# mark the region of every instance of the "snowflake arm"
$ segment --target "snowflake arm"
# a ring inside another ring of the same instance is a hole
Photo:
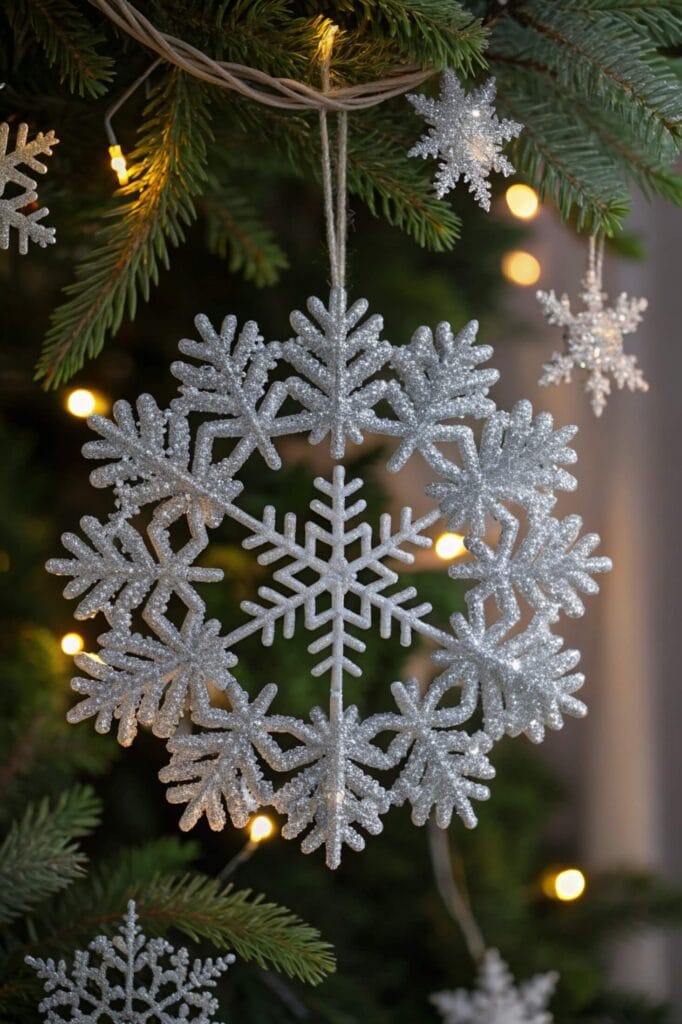
[[[453,578],[479,581],[477,586],[467,592],[466,603],[483,602],[492,595],[500,611],[513,622],[519,621],[520,613],[516,592],[522,595],[535,610],[554,617],[560,610],[572,617],[581,617],[585,611],[579,592],[592,595],[600,590],[592,575],[609,571],[613,567],[609,558],[590,557],[599,542],[598,534],[588,534],[579,539],[583,521],[576,514],[559,521],[548,515],[530,523],[528,533],[515,551],[519,525],[516,519],[503,521],[500,539],[495,548],[474,537],[466,544],[475,559],[450,566],[449,575]]]
[[[62,1024],[68,1018],[74,1024],[89,1024],[106,1018],[114,1024],[146,1024],[151,1020],[166,1024],[185,1021],[189,1024],[209,1024],[218,1007],[218,1000],[209,992],[235,959],[231,954],[216,959],[192,960],[184,947],[177,951],[163,938],[147,939],[139,927],[135,901],[131,900],[118,935],[111,939],[102,934],[91,941],[87,951],[76,951],[71,969],[64,961],[26,957],[26,963],[35,969],[39,979],[44,980],[46,996],[38,1007],[47,1024]]]
[[[484,418],[495,410],[494,402],[485,396],[500,375],[493,369],[477,370],[476,366],[492,357],[492,347],[474,345],[479,323],[472,321],[455,336],[448,323],[443,322],[436,327],[435,338],[429,327],[420,327],[406,346],[394,349],[390,362],[402,378],[402,386],[396,381],[390,383],[385,396],[397,418],[378,418],[373,413],[367,424],[373,432],[401,438],[400,445],[388,461],[388,469],[393,472],[400,471],[416,449],[437,470],[446,463],[437,443],[458,440],[458,430],[446,421],[466,417]]]
[[[283,356],[302,376],[289,378],[286,383],[288,393],[307,410],[291,418],[291,430],[308,430],[310,443],[317,444],[330,434],[332,456],[336,459],[343,457],[347,438],[359,445],[363,439],[363,427],[373,407],[386,394],[387,382],[372,378],[389,362],[393,346],[380,338],[384,323],[380,316],[374,315],[360,323],[368,308],[366,300],[359,300],[348,309],[346,292],[338,287],[331,290],[328,310],[317,298],[308,299],[308,310],[319,327],[301,312],[293,312],[291,323],[298,336],[283,345]]]
[[[83,453],[87,459],[113,460],[91,472],[90,479],[94,487],[114,486],[119,508],[126,516],[136,514],[141,506],[171,497],[189,496],[201,506],[203,516],[209,524],[216,526],[220,523],[226,505],[241,492],[242,484],[232,479],[231,467],[211,466],[210,460],[195,458],[190,467],[190,438],[187,417],[176,409],[162,411],[151,395],[141,395],[137,402],[138,422],[129,403],[122,401],[114,403],[113,420],[97,415],[89,418],[88,424],[102,439],[84,444]]]
[[[179,630],[168,621],[159,630],[162,640],[114,630],[99,638],[102,647],[97,659],[88,654],[77,655],[76,666],[88,676],[72,679],[72,689],[85,697],[67,715],[68,721],[74,724],[95,716],[95,729],[101,733],[109,732],[113,718],[119,721],[118,742],[127,747],[134,741],[138,725],[150,727],[156,736],[167,738],[173,735],[187,709],[194,720],[210,722],[217,712],[211,708],[211,689],[225,690],[232,677],[229,670],[236,665],[237,659],[226,647],[226,640],[219,635],[220,625],[215,619],[205,623],[201,615],[191,611]]]
[[[36,181],[20,169],[21,165],[40,174],[46,173],[48,167],[36,158],[41,155],[51,156],[53,147],[59,142],[52,130],[46,134],[39,132],[32,141],[28,141],[28,126],[22,123],[18,126],[15,149],[8,152],[10,126],[4,122],[0,126],[0,249],[9,249],[11,227],[17,230],[19,241],[19,252],[26,255],[30,240],[43,247],[55,243],[55,229],[39,223],[50,211],[44,207],[30,213],[22,212],[37,200]],[[4,195],[7,184],[13,184],[24,191],[10,198]]]
[[[406,684],[394,683],[391,688],[401,715],[390,727],[399,730],[399,736],[392,743],[389,751],[398,763],[409,749],[409,756],[391,792],[393,802],[400,805],[408,801],[412,806],[412,818],[414,825],[425,825],[433,809],[439,828],[448,828],[454,810],[469,829],[478,824],[471,801],[489,799],[489,788],[471,779],[493,779],[495,772],[486,755],[492,747],[491,739],[481,732],[470,735],[453,727],[469,716],[472,710],[465,708],[463,713],[452,715],[445,709],[436,710],[442,689],[433,685],[422,698],[417,680],[412,680]]]
[[[357,825],[373,836],[382,832],[381,814],[388,812],[391,802],[387,790],[371,775],[364,771],[365,767],[387,767],[387,760],[381,750],[372,746],[359,719],[357,708],[353,705],[344,711],[338,725],[318,708],[312,709],[310,725],[295,726],[290,730],[302,743],[302,748],[284,752],[278,760],[278,769],[285,770],[303,762],[303,767],[274,794],[273,802],[276,809],[288,817],[282,833],[285,838],[296,838],[308,829],[301,845],[303,852],[309,853],[324,845],[327,865],[333,869],[339,865],[344,844],[357,851],[364,849],[365,841]]]
[[[432,157],[441,159],[434,183],[439,199],[454,188],[461,177],[467,183],[476,200],[483,209],[489,210],[491,187],[487,176],[494,170],[507,176],[514,173],[514,168],[502,152],[503,143],[517,137],[523,129],[522,124],[506,119],[498,120],[493,104],[496,94],[496,81],[491,78],[481,87],[466,95],[454,71],[446,69],[442,75],[440,96],[437,100],[421,95],[408,95],[407,98],[429,126],[427,133],[408,151],[408,156]]]
[[[268,386],[269,372],[276,367],[279,345],[266,345],[255,322],[249,321],[243,327],[235,343],[238,322],[234,316],[226,317],[218,334],[206,316],[198,315],[194,322],[203,342],[183,339],[178,346],[183,354],[200,360],[205,364],[199,367],[179,361],[172,364],[172,372],[181,382],[182,397],[174,403],[184,411],[215,413],[228,418],[204,423],[198,432],[196,461],[203,470],[210,462],[213,442],[218,438],[239,438],[238,443],[227,461],[232,474],[242,466],[253,451],[257,449],[270,469],[280,469],[281,460],[272,442],[272,436],[278,433],[276,417],[286,395],[285,387],[279,381]]]
[[[431,1001],[436,1007],[444,1024],[551,1024],[553,1016],[546,1008],[558,981],[558,975],[554,972],[535,976],[517,987],[509,969],[496,949],[488,949],[479,969],[478,988],[472,992],[462,989],[437,993],[431,996]]]
[[[273,683],[266,686],[251,704],[247,694],[233,681],[226,687],[232,709],[212,712],[205,724],[221,727],[194,734],[174,737],[168,745],[172,761],[158,773],[161,782],[173,784],[167,795],[170,803],[187,803],[179,826],[187,832],[205,814],[210,827],[218,832],[226,823],[225,809],[235,828],[245,827],[250,817],[262,806],[272,802],[272,784],[264,778],[262,758],[273,760],[277,757],[277,748],[269,734],[275,723],[266,715],[278,689]]]
[[[487,515],[503,520],[511,515],[502,503],[508,501],[521,505],[532,516],[545,514],[554,504],[553,490],[573,491],[577,480],[561,466],[576,462],[576,452],[566,444],[575,435],[576,427],[564,427],[554,432],[551,414],[541,413],[533,420],[531,403],[522,400],[515,405],[511,415],[498,411],[486,421],[478,450],[470,428],[460,428],[460,449],[462,457],[462,468],[450,463],[444,481],[429,485],[428,493],[439,500],[442,513],[448,520],[448,528],[456,530],[467,524],[471,536],[480,537],[485,532]]]
[[[214,582],[222,579],[222,570],[193,566],[193,561],[208,543],[204,522],[199,510],[184,499],[175,499],[157,507],[147,532],[157,560],[150,553],[140,533],[123,518],[116,518],[106,527],[93,517],[83,517],[80,527],[93,544],[92,549],[77,535],[69,533],[63,535],[63,544],[75,557],[71,559],[52,559],[47,564],[48,572],[74,577],[64,590],[66,598],[77,597],[92,588],[76,609],[75,618],[86,619],[102,611],[111,621],[123,622],[129,619],[130,611],[139,606],[153,590],[153,605],[145,610],[145,615],[153,617],[174,592],[192,609],[203,611],[204,605],[191,584],[195,582]],[[191,539],[176,553],[171,548],[168,531],[172,523],[186,515]]]
[[[584,704],[573,696],[585,681],[582,673],[570,673],[580,659],[579,651],[572,650],[562,651],[563,639],[550,632],[546,618],[538,614],[524,631],[503,639],[509,624],[503,619],[486,630],[481,614],[471,624],[459,613],[450,619],[455,637],[447,648],[436,651],[433,656],[435,664],[447,666],[442,680],[454,683],[459,680],[464,688],[465,700],[474,700],[477,695],[482,705],[484,729],[491,738],[498,741],[505,733],[514,737],[524,732],[534,743],[544,740],[545,727],[557,730],[563,727],[563,714],[583,718],[587,710]]]

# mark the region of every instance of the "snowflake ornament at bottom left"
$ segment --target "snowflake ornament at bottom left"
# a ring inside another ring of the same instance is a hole
[[[138,923],[135,900],[130,900],[119,934],[110,939],[102,934],[89,942],[88,951],[76,951],[72,967],[67,969],[66,962],[27,957],[26,961],[44,982],[46,996],[38,1007],[48,1024],[97,1024],[99,1020],[122,1024],[209,1024],[218,1007],[218,1000],[206,989],[215,988],[217,981],[235,960],[232,953],[216,959],[192,960],[186,948],[176,950],[163,938],[146,939]]]

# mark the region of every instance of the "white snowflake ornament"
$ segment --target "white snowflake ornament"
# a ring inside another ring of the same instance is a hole
[[[553,1016],[546,1008],[558,980],[558,975],[554,972],[535,976],[517,987],[509,970],[496,949],[486,951],[480,968],[478,988],[472,992],[462,989],[434,994],[431,998],[441,1017],[443,1024],[551,1024]]]
[[[409,150],[408,156],[432,157],[440,160],[434,183],[439,199],[454,188],[461,177],[467,183],[477,202],[487,212],[490,208],[490,184],[487,177],[493,170],[507,176],[514,173],[514,167],[501,151],[503,143],[517,137],[523,129],[523,125],[508,119],[498,119],[493,105],[496,94],[496,82],[492,77],[481,87],[466,95],[453,69],[446,69],[442,75],[440,96],[437,100],[418,93],[406,97],[429,126],[427,133]]]
[[[236,958],[231,954],[217,959],[191,960],[187,948],[176,950],[163,938],[146,939],[138,923],[135,900],[131,900],[118,935],[111,939],[102,934],[89,942],[88,951],[76,951],[71,968],[63,961],[26,957],[26,961],[44,982],[46,996],[38,1007],[47,1024],[90,1024],[105,1019],[115,1024],[186,1024],[209,1024],[218,1007],[218,1001],[209,991]]]
[[[256,325],[227,317],[218,330],[202,315],[195,320],[201,341],[182,340],[179,349],[189,360],[171,366],[181,388],[166,412],[148,395],[114,405],[112,421],[95,415],[88,422],[100,439],[86,443],[83,454],[102,463],[91,475],[93,486],[114,488],[116,509],[106,521],[83,517],[83,536],[63,535],[69,557],[51,560],[48,570],[71,578],[64,595],[78,598],[77,619],[101,615],[108,622],[97,657],[79,654],[73,688],[82,698],[68,716],[73,723],[91,717],[102,733],[118,722],[119,742],[128,745],[141,725],[166,740],[171,759],[160,775],[172,803],[185,804],[180,827],[189,829],[205,816],[211,828],[243,827],[258,809],[270,805],[285,817],[284,838],[300,837],[305,853],[324,846],[329,867],[338,866],[344,845],[359,851],[392,805],[410,804],[414,823],[422,826],[432,813],[442,828],[457,814],[468,828],[477,824],[473,802],[489,796],[491,743],[504,734],[526,733],[535,740],[585,708],[573,695],[583,681],[573,670],[579,657],[550,628],[561,612],[583,614],[579,593],[594,593],[593,574],[610,568],[607,559],[592,557],[596,536],[580,537],[580,518],[553,519],[554,490],[573,490],[571,428],[554,430],[551,418],[521,401],[508,416],[487,395],[498,374],[482,366],[493,350],[476,344],[475,321],[455,335],[448,324],[420,328],[402,348],[383,338],[383,320],[335,286],[326,305],[315,298],[291,317],[294,338],[266,344]],[[313,444],[328,443],[335,464],[329,477],[318,477],[306,522],[272,504],[256,514],[242,505],[239,472],[250,457],[276,474],[281,465],[277,439],[304,432]],[[411,457],[423,457],[436,476],[428,492],[438,503],[417,519],[408,507],[369,523],[360,479],[349,478],[340,459],[368,435],[396,439],[388,467],[397,473]],[[248,693],[238,681],[239,644],[255,634],[266,649],[303,629],[310,633],[311,675],[328,683],[328,705],[312,709],[306,721],[276,712],[278,661],[270,656],[256,692]],[[231,520],[270,577],[241,606],[244,620],[228,633],[210,619],[197,587],[220,580],[221,572],[205,564],[210,532],[225,519]],[[436,524],[444,519],[464,531],[473,560],[450,574],[472,580],[466,615],[434,623],[431,607],[399,572],[431,545]],[[393,681],[394,708],[363,719],[357,705],[346,700],[350,686],[359,697],[367,632],[408,646],[420,641],[431,647],[441,673],[431,682]],[[478,706],[484,708],[485,732],[466,729]],[[480,442],[466,419],[484,421]],[[503,526],[496,545],[489,533],[495,520]],[[523,605],[531,609],[530,623],[521,629]]]
[[[635,332],[647,307],[647,299],[633,299],[623,292],[617,297],[614,307],[607,306],[607,294],[602,290],[601,269],[601,255],[595,263],[594,254],[594,243],[592,239],[590,262],[582,287],[581,298],[585,309],[572,313],[570,300],[565,293],[559,300],[554,292],[537,291],[537,297],[548,323],[563,328],[564,353],[554,353],[538,382],[544,386],[571,381],[573,370],[585,371],[585,392],[591,395],[591,405],[596,416],[601,416],[611,392],[611,377],[619,389],[648,391],[649,386],[644,378],[635,356],[626,354],[623,349],[623,336]]]
[[[59,142],[52,130],[46,134],[39,132],[32,141],[28,140],[29,126],[23,123],[18,126],[14,150],[8,151],[10,126],[4,122],[0,126],[0,248],[7,250],[10,244],[10,229],[14,228],[18,232],[19,252],[26,255],[30,240],[43,247],[55,243],[55,229],[40,223],[50,212],[46,207],[26,212],[38,199],[36,180],[20,169],[22,165],[29,170],[42,174],[47,172],[47,166],[37,158],[42,155],[51,156],[53,147]],[[11,193],[13,185],[16,194],[8,195],[8,186]]]

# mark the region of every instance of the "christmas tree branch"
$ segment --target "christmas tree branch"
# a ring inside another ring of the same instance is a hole
[[[13,824],[0,849],[0,925],[4,925],[22,915],[28,913],[50,896],[66,887],[83,874],[87,860],[75,840],[90,833],[99,822],[102,806],[89,787],[83,786],[67,791],[52,805],[48,799],[29,805],[21,819]]]
[[[209,126],[206,91],[179,72],[172,71],[156,86],[146,110],[138,146],[131,156],[130,183],[121,190],[127,201],[111,213],[114,220],[98,232],[100,243],[76,269],[76,280],[65,289],[69,299],[54,312],[37,371],[37,379],[44,379],[47,386],[56,386],[83,365],[84,359],[98,354],[108,333],[117,331],[126,312],[133,319],[139,296],[148,301],[151,284],[157,284],[160,266],[168,266],[170,246],[177,246],[184,238],[184,229],[195,217],[194,198],[200,191],[206,176],[206,157]]]
[[[105,94],[113,77],[113,60],[109,57],[99,53],[97,48],[103,43],[104,37],[101,32],[95,30],[83,13],[69,0],[17,0],[11,7],[11,22],[18,29],[28,28],[44,52],[49,65],[58,69],[61,83],[67,83],[69,90],[81,96],[96,97]]]

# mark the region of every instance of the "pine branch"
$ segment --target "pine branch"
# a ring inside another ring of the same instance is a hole
[[[321,940],[319,932],[286,909],[246,890],[235,890],[201,874],[179,873],[196,854],[196,845],[163,838],[135,850],[122,851],[106,865],[92,870],[87,878],[72,887],[66,895],[53,902],[35,923],[36,939],[15,951],[8,965],[9,975],[25,955],[47,950],[52,954],[72,949],[98,933],[112,934],[119,925],[122,912],[130,898],[135,898],[145,928],[150,934],[167,935],[175,928],[194,941],[204,940],[220,948],[233,948],[243,959],[254,960],[263,968],[271,967],[314,985],[335,969],[330,945]]]
[[[403,231],[421,246],[437,252],[451,249],[459,236],[460,221],[450,206],[436,198],[432,185],[419,166],[406,160],[406,147],[401,140],[395,140],[384,126],[378,130],[365,125],[364,131],[350,134],[348,157],[348,183],[350,192],[359,196],[374,216],[382,215],[389,223]]]
[[[486,45],[486,32],[481,23],[464,5],[453,0],[384,0],[379,4],[371,0],[343,0],[336,4],[338,12],[346,12],[355,18],[361,32],[394,42],[408,59],[416,63],[441,69],[449,67],[468,75],[478,68],[485,66],[484,50]]]
[[[94,29],[82,12],[69,0],[15,0],[11,16],[12,26],[20,30],[27,26],[44,52],[50,67],[57,67],[61,83],[67,82],[70,92],[77,92],[79,96],[96,97],[105,94],[113,77],[113,59],[99,53],[96,48],[104,41],[104,36]]]
[[[137,897],[140,916],[148,929],[175,927],[194,940],[205,939],[216,945],[232,948],[242,959],[253,960],[262,968],[271,967],[315,986],[336,968],[330,945],[321,940],[319,932],[285,908],[265,901],[263,895],[253,895],[250,890],[234,890],[231,885],[223,888],[217,880],[203,876],[186,875],[181,877],[160,877],[140,891]]]
[[[117,332],[125,314],[134,318],[139,295],[147,302],[151,285],[158,283],[159,266],[168,267],[170,246],[178,246],[184,239],[184,230],[196,217],[193,199],[200,191],[206,178],[207,138],[210,134],[206,90],[180,72],[172,70],[156,86],[145,112],[138,145],[131,156],[130,183],[119,191],[127,200],[112,212],[113,220],[97,233],[101,241],[77,267],[75,281],[64,290],[69,299],[55,310],[35,375],[53,388],[79,370],[86,358],[98,355],[108,334]]]
[[[83,874],[87,860],[75,840],[90,833],[100,820],[101,804],[89,786],[74,788],[65,792],[52,807],[48,800],[29,805],[21,819],[13,824],[0,849],[0,924],[5,924],[33,910],[46,899],[65,888]]]
[[[663,47],[679,45],[682,40],[682,8],[678,0],[563,0],[562,8],[571,13],[593,20],[595,28],[599,28],[601,15],[609,14],[639,33],[652,44]]]
[[[578,124],[556,110],[550,102],[539,100],[533,93],[511,95],[505,92],[504,112],[525,124],[524,132],[514,146],[513,159],[517,170],[529,178],[543,199],[551,198],[564,220],[576,213],[578,231],[585,227],[611,234],[618,229],[629,211],[629,199],[620,177],[614,170],[613,161],[599,152]]]
[[[206,237],[209,250],[223,259],[227,259],[230,272],[242,272],[244,277],[260,287],[274,284],[279,280],[280,272],[289,266],[287,257],[274,238],[272,231],[265,225],[245,195],[234,186],[222,184],[212,176],[201,204],[206,218]]]
[[[680,92],[662,59],[651,55],[652,46],[628,25],[609,15],[596,21],[594,16],[582,17],[571,10],[571,5],[551,5],[541,0],[532,0],[517,12],[518,19],[526,29],[527,56],[538,58],[552,68],[567,88],[575,90],[593,104],[599,103],[617,112],[640,132],[645,140],[657,145],[665,137],[680,138],[682,131]]]

